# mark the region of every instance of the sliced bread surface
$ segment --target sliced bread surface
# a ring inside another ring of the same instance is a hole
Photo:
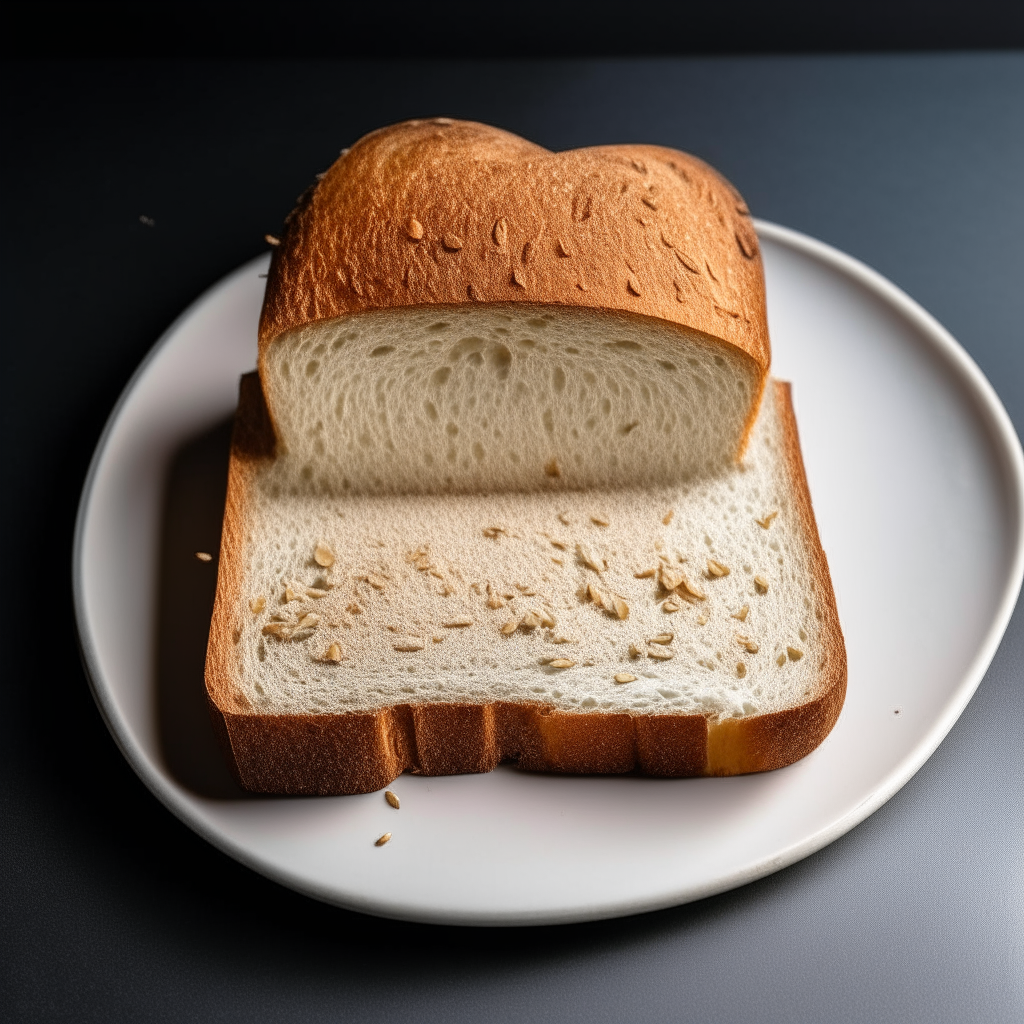
[[[811,509],[788,386],[769,386],[742,465],[672,485],[520,492],[383,495],[315,493],[286,484],[288,456],[277,454],[255,376],[244,382],[232,456],[215,609],[207,661],[207,692],[219,733],[242,785],[257,792],[347,794],[381,788],[405,770],[434,774],[489,770],[504,759],[537,770],[675,775],[732,774],[781,767],[809,753],[832,729],[846,693],[846,658],[829,575]]]

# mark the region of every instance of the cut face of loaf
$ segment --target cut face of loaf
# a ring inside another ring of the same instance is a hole
[[[284,334],[267,347],[261,359],[261,375],[282,455],[272,475],[282,494],[458,493],[664,486],[732,464],[740,454],[751,408],[759,397],[760,373],[755,363],[735,349],[673,323],[622,313],[521,303],[375,311],[307,325]]]
[[[243,400],[231,465],[217,597],[207,663],[207,689],[219,732],[242,784],[255,791],[301,793],[360,792],[380,788],[407,768],[430,774],[488,770],[503,759],[540,770],[695,775],[761,771],[793,762],[817,746],[833,726],[845,695],[846,661],[829,575],[811,511],[787,387],[769,388],[741,468],[673,485],[435,496],[313,495],[281,488],[280,467],[291,455],[258,459],[244,442],[255,411]]]

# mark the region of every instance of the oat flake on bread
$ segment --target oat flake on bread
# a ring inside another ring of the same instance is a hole
[[[381,790],[406,769],[430,775],[486,771],[506,759],[525,769],[680,776],[733,774],[777,768],[807,755],[832,729],[846,694],[846,657],[828,569],[813,517],[788,386],[771,380],[763,271],[749,212],[736,190],[700,159],[658,146],[610,146],[555,153],[485,125],[441,119],[407,122],[372,133],[351,147],[305,194],[274,251],[259,331],[258,373],[242,378],[205,678],[209,704],[225,753],[243,786],[257,792],[324,794]]]

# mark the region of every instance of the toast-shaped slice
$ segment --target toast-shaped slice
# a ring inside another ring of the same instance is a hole
[[[405,771],[434,775],[488,771],[504,760],[530,770],[675,776],[728,775],[779,768],[806,756],[827,736],[840,713],[846,690],[846,655],[829,574],[812,511],[788,384],[771,382],[740,466],[673,486],[523,493],[320,496],[281,486],[272,428],[255,374],[243,379],[231,457],[217,589],[206,667],[208,702],[225,751],[241,784],[252,792],[337,795],[377,790]]]

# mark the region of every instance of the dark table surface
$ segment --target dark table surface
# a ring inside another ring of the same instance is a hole
[[[390,923],[323,906],[263,879],[210,847],[158,804],[122,759],[93,705],[77,656],[69,583],[70,536],[83,474],[105,418],[132,371],[164,328],[202,289],[259,251],[314,174],[366,130],[407,117],[440,114],[490,121],[553,149],[612,142],[654,142],[695,152],[725,173],[741,189],[755,215],[799,229],[855,255],[895,281],[950,329],[990,378],[1020,432],[1024,432],[1024,53],[499,63],[153,63],[8,65],[3,72],[3,359],[5,601],[0,739],[0,1014],[9,1020],[196,1021],[1018,1021],[1024,1018],[1024,613],[1019,607],[979,692],[937,752],[896,797],[851,833],[799,864],[751,885],[695,904],[629,919],[551,928],[474,930]]]

